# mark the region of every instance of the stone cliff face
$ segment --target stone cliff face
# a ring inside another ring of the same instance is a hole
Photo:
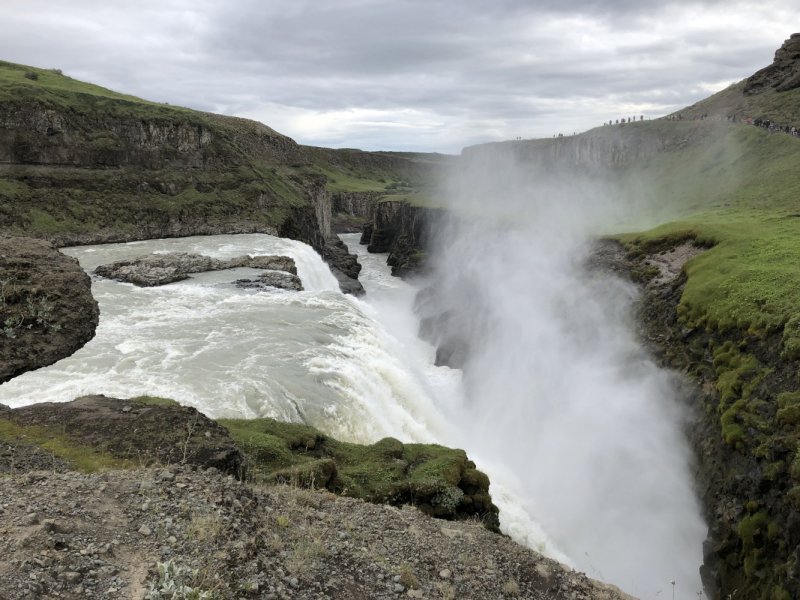
[[[362,235],[361,244],[368,244],[368,251],[374,253],[389,253],[387,262],[392,268],[392,275],[403,276],[424,271],[427,254],[435,240],[435,231],[444,218],[443,210],[414,206],[400,201],[383,201],[375,204],[371,222],[365,224]]]
[[[554,167],[580,167],[587,169],[627,166],[636,161],[651,156],[668,148],[669,142],[654,132],[637,127],[636,124],[610,126],[594,130],[580,135],[550,139],[502,142],[485,144],[464,148],[462,152],[462,168],[469,169],[469,164],[484,165],[489,161],[512,160],[522,165],[537,165],[543,168]]]
[[[135,166],[146,169],[183,168],[200,168],[218,165],[243,163],[245,154],[273,165],[305,165],[308,160],[296,142],[257,122],[231,117],[186,111],[172,112],[159,118],[157,114],[150,120],[122,116],[112,118],[107,115],[77,114],[69,111],[48,109],[35,105],[19,106],[2,103],[0,107],[0,163],[50,166],[103,167]]]

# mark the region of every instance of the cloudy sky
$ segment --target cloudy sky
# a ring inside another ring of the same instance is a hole
[[[692,103],[771,63],[775,51],[790,34],[800,30],[800,0],[765,1],[555,0],[187,0],[0,0],[0,60],[63,70],[67,75],[156,101],[257,119],[305,144],[382,150],[459,151],[463,146],[484,141],[545,136],[589,129],[609,119],[633,115],[658,116]]]

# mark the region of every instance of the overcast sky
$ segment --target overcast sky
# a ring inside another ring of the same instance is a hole
[[[800,0],[737,2],[733,1],[533,0],[134,0],[0,0],[0,60],[63,70],[67,75],[152,100],[257,119],[304,144],[368,149],[459,152],[463,145],[517,137],[540,137],[586,130],[609,120],[633,115],[660,116],[707,96],[771,63],[775,51],[790,34],[800,30]]]

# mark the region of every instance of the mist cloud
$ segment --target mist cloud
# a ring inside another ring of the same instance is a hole
[[[487,140],[572,133],[630,114],[659,115],[686,105],[770,63],[775,50],[791,32],[778,26],[796,15],[800,2],[638,2],[619,0],[609,2],[435,1],[334,0],[329,2],[239,0],[227,3],[182,0],[122,2],[13,0],[0,6],[4,34],[0,42],[0,59],[62,69],[70,75],[158,101],[256,118],[304,143],[374,149],[425,149],[457,152],[464,145]]]

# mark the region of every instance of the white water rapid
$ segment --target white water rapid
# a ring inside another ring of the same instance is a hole
[[[41,402],[67,401],[89,393],[125,398],[141,395],[165,396],[195,407],[212,417],[265,417],[309,423],[342,440],[365,443],[391,435],[405,442],[434,442],[465,449],[478,466],[490,475],[493,500],[501,509],[501,527],[517,541],[648,599],[660,589],[667,598],[672,564],[645,576],[659,580],[632,581],[624,565],[610,575],[597,565],[615,564],[619,538],[635,545],[640,523],[632,519],[629,531],[616,531],[628,506],[602,506],[613,519],[592,523],[599,535],[583,535],[574,528],[587,526],[587,519],[577,518],[561,523],[551,521],[558,492],[541,486],[558,482],[559,459],[581,463],[557,428],[547,429],[547,415],[526,409],[526,401],[499,385],[495,410],[484,404],[469,404],[460,371],[433,365],[434,349],[416,337],[418,321],[412,310],[415,288],[389,274],[385,255],[370,255],[358,243],[358,235],[340,236],[364,265],[360,279],[368,294],[363,300],[341,294],[329,269],[311,248],[298,242],[257,234],[173,239],[63,249],[89,271],[99,265],[152,252],[194,252],[222,259],[248,254],[285,254],[294,258],[306,292],[261,292],[237,289],[232,281],[257,273],[249,268],[198,274],[188,280],[153,289],[97,279],[92,290],[100,305],[101,318],[96,337],[70,358],[0,385],[0,402],[15,407]],[[599,388],[608,382],[600,373],[608,365],[598,358],[594,375],[576,366],[572,382],[588,402],[611,402],[608,420],[627,414],[618,407],[632,399],[606,397]],[[585,495],[571,507],[580,510],[592,502],[592,484],[565,480],[560,484],[569,495]],[[587,407],[570,401],[563,410],[587,413],[587,420],[598,416]],[[605,425],[602,419],[572,433],[584,436]],[[671,561],[698,568],[700,557],[692,555]],[[566,390],[546,376],[542,386],[552,386],[552,397]],[[525,454],[526,444],[539,449],[548,444],[554,452]],[[614,470],[614,464],[598,464],[596,478]],[[675,598],[695,598],[695,590],[688,587]],[[549,538],[537,521],[545,522],[558,544]],[[502,307],[511,309],[522,298],[512,297]],[[526,435],[523,419],[542,418],[541,423],[529,423]],[[685,494],[686,482],[677,482],[678,494]],[[550,462],[543,464],[528,462],[532,456]],[[497,377],[486,377],[487,384],[497,385]],[[606,544],[596,542],[605,535],[613,541]],[[627,426],[638,426],[633,416]],[[620,482],[611,476],[609,486]],[[665,521],[665,530],[676,525]]]

